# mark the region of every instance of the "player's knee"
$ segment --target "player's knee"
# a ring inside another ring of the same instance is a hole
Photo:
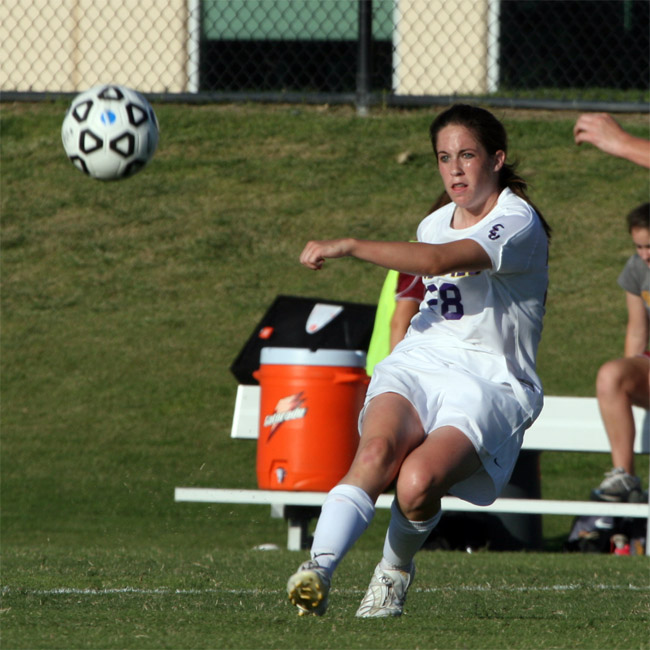
[[[360,469],[373,472],[384,472],[388,470],[394,462],[394,450],[392,445],[384,438],[376,437],[363,442],[355,460],[355,465]]]
[[[445,477],[437,472],[432,472],[431,468],[413,467],[403,467],[400,472],[397,487],[398,501],[403,512],[413,515],[417,513],[428,512],[433,504],[437,504],[447,491]]]
[[[601,366],[598,372],[596,382],[596,390],[598,398],[605,398],[620,391],[625,372],[622,360],[613,360],[607,362]]]

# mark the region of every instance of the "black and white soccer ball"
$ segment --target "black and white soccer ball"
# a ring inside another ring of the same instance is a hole
[[[153,109],[145,97],[137,91],[121,85],[99,85],[77,95],[71,103],[62,124],[62,136],[63,146],[70,160],[78,169],[96,179],[113,180],[130,177],[145,167],[152,157],[157,147],[159,131],[158,122]]]

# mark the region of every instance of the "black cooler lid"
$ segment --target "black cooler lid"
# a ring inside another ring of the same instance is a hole
[[[302,297],[278,295],[262,318],[230,367],[231,371],[240,384],[258,384],[252,373],[260,367],[260,352],[263,347],[289,347],[306,348],[311,350],[324,349],[343,349],[367,351],[373,329],[376,310],[376,305]]]

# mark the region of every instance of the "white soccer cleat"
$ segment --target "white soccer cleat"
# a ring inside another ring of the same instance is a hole
[[[327,571],[314,560],[309,560],[300,565],[296,572],[289,579],[287,585],[287,592],[291,603],[297,607],[299,616],[310,614],[321,616],[325,613],[328,605],[328,595],[330,587],[330,577]]]
[[[412,562],[410,571],[392,570],[383,569],[379,563],[375,570],[366,593],[356,613],[356,617],[383,617],[400,616],[402,613],[408,589],[415,575],[415,566]]]

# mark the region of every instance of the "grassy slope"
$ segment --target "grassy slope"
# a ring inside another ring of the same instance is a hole
[[[103,184],[83,177],[64,158],[58,133],[65,106],[60,104],[2,105],[2,501],[3,583],[18,586],[26,574],[38,585],[48,556],[57,557],[56,565],[125,552],[140,554],[135,565],[187,554],[232,553],[265,540],[283,544],[286,527],[264,509],[173,504],[175,485],[254,487],[255,446],[228,438],[236,385],[227,368],[268,305],[279,292],[374,303],[384,272],[350,260],[340,261],[317,275],[300,269],[295,260],[306,238],[347,234],[361,237],[408,238],[440,189],[426,137],[432,111],[382,112],[361,120],[349,109],[243,106],[156,106],[162,129],[160,148],[149,168],[129,181]],[[511,150],[532,185],[532,196],[555,228],[551,261],[551,288],[539,366],[548,394],[591,395],[598,364],[621,352],[625,317],[623,297],[614,280],[631,250],[622,220],[628,210],[648,198],[648,172],[589,148],[571,145],[572,114],[502,112],[511,135]],[[607,457],[549,453],[543,457],[544,495],[583,498],[609,464]],[[569,521],[551,517],[544,530],[551,546],[568,532]],[[358,551],[378,550],[384,512]],[[52,583],[87,582],[87,571],[60,572]],[[638,134],[647,134],[645,117],[628,116],[621,121]],[[397,153],[407,150],[412,154],[407,165],[396,164]]]

